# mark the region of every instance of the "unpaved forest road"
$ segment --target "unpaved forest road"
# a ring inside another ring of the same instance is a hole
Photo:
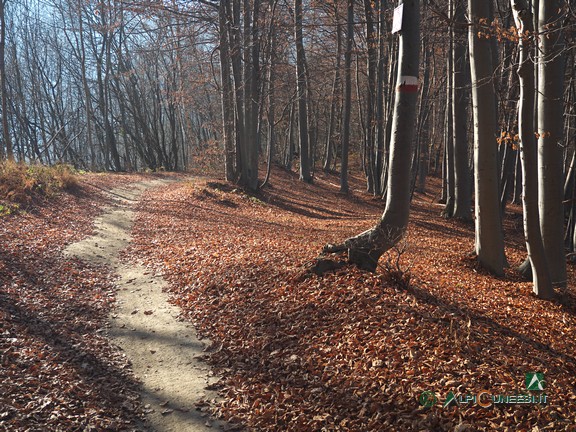
[[[192,325],[178,320],[179,309],[168,303],[168,296],[161,291],[165,283],[163,279],[153,275],[141,265],[121,263],[118,254],[128,246],[131,236],[130,232],[135,214],[132,207],[147,188],[165,185],[172,180],[153,180],[114,190],[109,192],[120,201],[117,206],[107,209],[95,222],[97,233],[93,236],[73,244],[65,250],[65,254],[77,257],[91,263],[109,265],[118,275],[117,305],[110,318],[110,328],[108,333],[113,343],[122,349],[132,364],[135,375],[142,382],[141,393],[149,424],[140,425],[143,430],[185,432],[224,430],[223,425],[211,419],[196,409],[196,403],[216,397],[215,393],[207,391],[205,387],[217,379],[209,377],[209,368],[195,358],[203,353],[204,344],[197,339]]]

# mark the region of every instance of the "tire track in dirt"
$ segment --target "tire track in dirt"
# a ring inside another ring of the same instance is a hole
[[[134,374],[142,383],[140,391],[148,422],[140,426],[145,430],[152,431],[196,432],[204,431],[225,430],[225,424],[210,418],[207,414],[197,410],[197,405],[217,397],[215,392],[208,391],[206,387],[218,380],[210,376],[210,369],[197,358],[203,354],[204,344],[198,340],[192,325],[179,320],[180,309],[168,303],[168,295],[162,291],[166,283],[161,277],[155,276],[139,264],[120,262],[119,253],[128,246],[131,236],[131,229],[135,214],[131,207],[147,188],[165,185],[172,180],[153,180],[114,190],[110,192],[119,202],[117,206],[108,209],[95,221],[96,235],[68,246],[65,251],[66,255],[80,258],[90,263],[109,265],[118,275],[117,306],[110,317],[108,334],[112,342],[120,348],[131,362]]]

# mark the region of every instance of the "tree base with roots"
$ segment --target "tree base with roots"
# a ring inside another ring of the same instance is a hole
[[[371,272],[375,272],[378,266],[378,262],[381,256],[400,242],[404,235],[405,230],[389,226],[385,228],[380,224],[353,237],[348,238],[342,244],[329,244],[324,247],[322,253],[340,253],[346,251],[348,252],[348,263],[354,265],[363,270]]]

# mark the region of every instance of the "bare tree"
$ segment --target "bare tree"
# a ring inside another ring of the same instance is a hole
[[[408,223],[410,207],[410,178],[407,174],[410,170],[413,142],[416,120],[416,109],[418,94],[419,60],[420,44],[420,2],[416,0],[404,0],[403,5],[403,14],[398,55],[398,71],[396,79],[396,95],[392,127],[387,185],[386,205],[383,215],[376,226],[354,237],[348,239],[341,245],[326,245],[325,252],[335,252],[348,249],[348,261],[372,272],[377,268],[379,258],[402,239]]]
[[[305,51],[304,49],[302,25],[303,14],[302,7],[302,0],[294,0],[294,25],[296,48],[296,65],[298,112],[299,136],[300,150],[299,148],[300,162],[300,180],[310,183],[312,180],[310,165],[309,139],[308,118],[308,100]]]
[[[470,173],[468,161],[467,117],[468,117],[466,89],[467,83],[467,71],[468,64],[466,56],[466,40],[464,27],[465,23],[465,11],[464,0],[450,0],[454,2],[452,34],[452,89],[450,102],[452,111],[454,158],[454,208],[451,216],[465,220],[472,220],[470,211],[471,203]]]
[[[352,52],[354,32],[354,0],[348,0],[347,13],[347,29],[344,74],[345,75],[343,117],[342,125],[341,158],[340,189],[340,193],[348,193],[349,189],[348,178],[348,165],[350,141],[351,96],[352,92],[352,83],[351,79],[352,69]]]
[[[337,40],[336,45],[336,56],[334,70],[334,76],[330,104],[330,111],[328,123],[328,128],[326,136],[326,144],[325,157],[323,166],[323,170],[327,172],[332,169],[333,161],[335,154],[335,150],[334,137],[336,129],[337,120],[338,104],[341,103],[341,94],[342,90],[341,85],[341,68],[342,46],[342,26],[338,6],[338,2],[334,2],[333,7],[336,24],[336,36]]]
[[[234,135],[234,121],[233,98],[233,91],[230,73],[231,71],[229,41],[229,24],[230,18],[227,13],[226,2],[220,2],[219,9],[220,65],[222,91],[221,100],[222,108],[223,130],[222,134],[224,143],[225,172],[227,181],[236,181]]]
[[[5,7],[8,0],[0,0],[0,80],[0,85],[2,113],[3,146],[0,146],[0,157],[3,157],[3,147],[5,147],[5,155],[8,160],[14,160],[14,156],[13,152],[8,119],[8,95],[6,85],[5,49],[6,45],[6,26]]]
[[[496,135],[495,95],[492,78],[494,72],[492,46],[490,38],[485,37],[483,24],[492,22],[491,7],[488,1],[482,0],[468,0],[468,14],[474,25],[470,26],[469,37],[474,125],[475,206],[475,251],[481,265],[488,270],[496,275],[503,275],[505,262],[504,247],[499,196],[498,153]]]
[[[562,0],[547,0],[539,2],[538,27],[539,38],[538,77],[538,150],[540,223],[546,256],[553,285],[566,286],[566,260],[564,248],[563,176],[564,171],[562,141],[563,126],[564,42],[561,19]]]
[[[538,175],[536,138],[534,132],[534,116],[535,88],[534,65],[531,48],[534,37],[532,15],[530,8],[525,0],[510,0],[519,34],[520,59],[517,72],[520,80],[520,96],[518,110],[518,121],[522,167],[522,175],[523,189],[522,198],[524,214],[524,229],[528,254],[532,269],[533,279],[533,290],[540,298],[550,298],[554,295],[541,233],[538,203]]]

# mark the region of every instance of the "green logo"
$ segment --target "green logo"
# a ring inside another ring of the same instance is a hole
[[[447,396],[445,401],[443,405],[443,408],[445,408],[453,404],[459,405],[455,395],[452,391],[450,391]]]
[[[434,392],[429,391],[425,391],[420,395],[419,400],[420,405],[424,406],[425,407],[431,407],[435,405],[437,401],[437,398]]]
[[[539,391],[543,391],[545,387],[545,381],[543,373],[535,372],[530,372],[525,374],[525,382],[527,390]]]

